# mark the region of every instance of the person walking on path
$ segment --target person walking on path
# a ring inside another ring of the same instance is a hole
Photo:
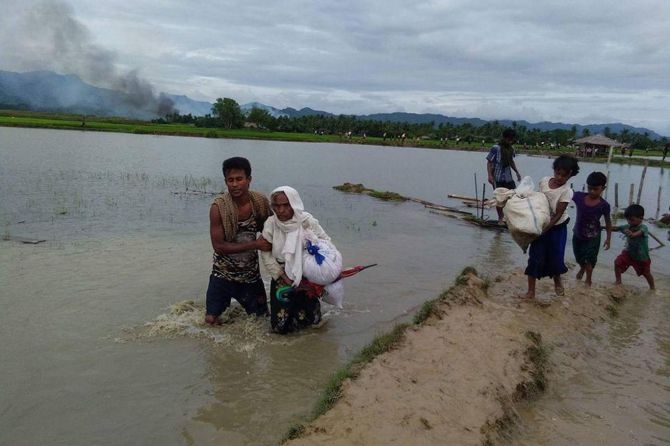
[[[554,282],[556,296],[563,296],[565,292],[560,275],[567,272],[564,257],[567,235],[567,226],[569,219],[566,209],[572,198],[573,192],[567,180],[579,173],[579,167],[577,159],[568,155],[562,155],[555,159],[552,166],[554,172],[553,176],[542,178],[539,184],[539,191],[545,194],[551,211],[551,217],[540,236],[531,243],[527,267],[525,271],[528,281],[528,292],[521,298],[534,300],[536,296],[536,281],[544,277],[551,277]]]
[[[486,158],[487,164],[488,181],[494,189],[500,187],[510,189],[516,189],[516,184],[513,177],[512,172],[513,170],[516,174],[517,181],[521,181],[521,175],[515,163],[514,158],[516,155],[513,146],[516,137],[516,133],[512,128],[508,128],[503,131],[501,141],[497,144],[492,146]],[[503,212],[502,207],[496,207],[498,218],[498,224],[503,225]]]
[[[213,265],[206,297],[206,311],[205,322],[212,325],[220,323],[219,317],[229,306],[233,298],[239,302],[248,314],[263,316],[268,314],[267,299],[265,288],[260,275],[258,251],[271,251],[272,245],[258,235],[271,212],[269,201],[264,194],[249,189],[251,181],[251,166],[246,158],[234,157],[224,160],[222,168],[227,191],[217,197],[211,205],[209,214],[211,243],[214,250]]]
[[[603,246],[606,251],[610,248],[612,226],[610,214],[611,210],[610,204],[601,196],[606,187],[607,177],[601,172],[592,172],[587,178],[587,192],[574,192],[572,199],[576,206],[576,220],[573,230],[572,245],[575,258],[580,267],[576,277],[579,281],[585,276],[585,284],[590,287],[592,283],[592,273],[597,260],[601,243],[601,234],[602,230],[601,219],[605,220],[606,238]]]
[[[625,209],[624,214],[628,224],[616,226],[613,230],[624,234],[626,238],[626,245],[624,249],[615,260],[615,285],[622,285],[622,275],[629,267],[633,267],[637,275],[645,278],[651,290],[655,289],[654,279],[651,273],[651,261],[648,244],[649,232],[647,226],[643,224],[645,211],[643,207],[637,204],[632,204]]]

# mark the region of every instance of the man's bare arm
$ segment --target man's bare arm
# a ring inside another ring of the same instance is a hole
[[[212,204],[209,215],[210,223],[210,237],[213,249],[219,254],[231,254],[254,250],[261,250],[266,251],[271,249],[271,245],[261,237],[252,241],[239,243],[226,241],[224,237],[223,225],[218,205]]]

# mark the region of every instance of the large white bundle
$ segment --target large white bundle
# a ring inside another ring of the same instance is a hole
[[[326,285],[335,281],[340,275],[342,271],[342,258],[341,254],[330,241],[319,239],[314,241],[307,239],[305,251],[303,254],[303,277],[314,283],[321,285]]]
[[[525,253],[530,243],[538,237],[551,218],[549,202],[544,194],[540,192],[529,192],[523,195],[514,195],[506,201],[503,211],[510,234],[515,241]]]

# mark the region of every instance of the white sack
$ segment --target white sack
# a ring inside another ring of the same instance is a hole
[[[305,243],[307,245],[303,254],[303,277],[314,283],[321,285],[326,285],[332,283],[339,277],[342,271],[342,258],[341,254],[330,241],[320,239],[313,241],[308,239]],[[306,249],[309,244],[319,253],[312,254]],[[319,256],[323,256],[320,265],[318,261]]]
[[[322,297],[322,300],[327,303],[333,305],[339,309],[343,308],[344,293],[343,280],[339,280],[325,286],[325,293]]]
[[[525,253],[530,243],[538,237],[551,218],[549,202],[543,193],[531,191],[523,194],[515,194],[510,198],[506,200],[503,211],[509,232],[512,237]]]

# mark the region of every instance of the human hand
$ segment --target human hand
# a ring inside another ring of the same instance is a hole
[[[289,285],[292,283],[291,279],[287,276],[285,272],[282,272],[280,276],[277,280],[278,284],[281,285]]]
[[[660,220],[662,223],[666,224],[670,224],[670,213],[666,213],[665,215],[664,213]]]
[[[492,186],[496,186],[495,185],[494,179],[492,175],[489,175],[488,177],[488,181]]]
[[[517,172],[517,181],[521,181],[522,179],[521,175],[519,175],[521,174]]]
[[[272,250],[272,244],[266,240],[261,236],[259,236],[259,237],[256,241],[256,249],[260,251],[263,251],[268,252]]]
[[[603,248],[604,246],[604,250],[609,250],[610,248],[610,240],[606,240],[604,243]]]

